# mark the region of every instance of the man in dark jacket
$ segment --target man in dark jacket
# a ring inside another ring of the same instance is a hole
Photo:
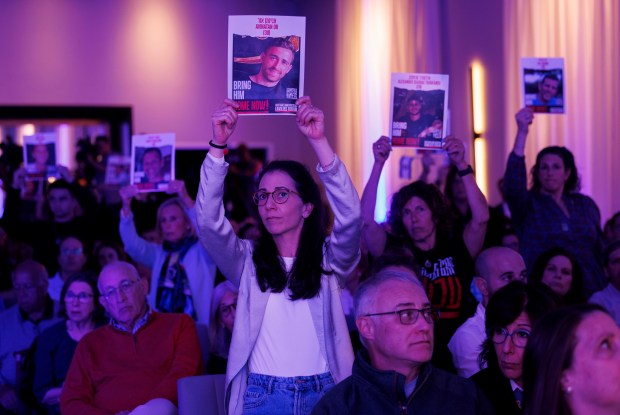
[[[432,309],[430,302],[421,284],[413,273],[385,270],[370,278],[359,287],[355,296],[356,322],[362,342],[368,348],[359,352],[354,363],[352,375],[333,388],[316,406],[312,414],[410,414],[440,415],[494,414],[492,408],[473,382],[433,367],[430,363],[433,349],[433,327],[438,318],[438,313]]]

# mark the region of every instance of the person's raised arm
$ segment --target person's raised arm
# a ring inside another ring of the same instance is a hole
[[[226,98],[223,103],[212,115],[212,127],[213,137],[209,144],[210,144],[209,155],[210,155],[216,158],[223,158],[225,154],[225,150],[229,139],[235,129],[238,117],[236,110],[239,105],[234,101]]]
[[[309,97],[303,97],[297,100],[298,109],[296,120],[299,130],[305,135],[316,154],[319,162],[319,175],[325,187],[325,192],[334,216],[334,225],[330,235],[326,256],[330,268],[334,271],[337,278],[342,282],[348,277],[359,260],[361,219],[359,197],[343,164],[336,156],[325,135],[325,127],[323,110],[313,106]]]
[[[327,168],[334,162],[335,154],[325,135],[324,112],[318,108],[313,106],[310,97],[305,96],[297,99],[298,110],[296,116],[296,121],[300,132],[306,136],[310,145],[316,153],[319,163],[323,168]]]
[[[176,193],[182,202],[186,209],[192,209],[194,206],[194,201],[189,195],[186,188],[185,182],[182,180],[174,180],[168,183],[168,187],[166,191],[168,194],[172,194]]]
[[[489,212],[487,200],[475,181],[475,177],[471,168],[465,160],[465,150],[463,142],[459,139],[449,135],[445,140],[444,148],[448,154],[450,161],[457,169],[465,189],[467,200],[471,210],[472,218],[465,226],[463,233],[463,240],[471,256],[475,258],[482,248],[486,232],[486,226],[489,219]]]
[[[528,108],[523,108],[516,113],[515,118],[517,126],[517,132],[512,153],[509,155],[504,176],[503,191],[511,212],[513,224],[518,227],[526,217],[528,207],[527,175],[524,156],[526,141],[530,126],[534,118],[534,114],[532,110]]]
[[[514,154],[520,157],[523,157],[525,152],[525,146],[530,124],[532,124],[534,116],[533,110],[529,108],[525,107],[518,111],[515,117],[517,125],[517,132],[514,143],[513,150]]]
[[[246,256],[249,255],[251,246],[250,242],[239,239],[225,215],[225,211],[223,202],[225,177],[228,170],[228,164],[224,161],[225,149],[228,141],[235,129],[238,118],[237,112],[238,104],[226,98],[223,103],[212,115],[212,127],[213,137],[209,143],[210,148],[201,169],[201,177],[195,207],[196,219],[199,232],[199,238],[203,246],[212,258],[225,277],[231,281],[234,285],[239,286],[242,273],[245,263]]]
[[[374,159],[374,163],[368,180],[362,194],[361,203],[363,225],[362,232],[362,237],[365,244],[371,255],[376,258],[382,254],[385,248],[386,240],[386,233],[382,226],[374,221],[378,185],[383,167],[388,158],[391,151],[391,145],[388,137],[382,136],[372,145]]]
[[[134,185],[130,185],[119,188],[119,194],[122,200],[121,217],[119,223],[119,233],[124,246],[125,251],[136,261],[146,266],[152,266],[157,254],[157,244],[150,243],[140,237],[136,230],[131,209],[131,201],[138,193],[138,188]]]

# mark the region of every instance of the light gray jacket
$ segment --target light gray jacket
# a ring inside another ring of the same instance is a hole
[[[248,374],[248,362],[261,327],[268,298],[270,293],[261,291],[257,282],[255,266],[252,259],[252,242],[238,238],[224,215],[223,201],[224,180],[229,164],[217,164],[208,155],[202,165],[200,186],[197,198],[196,209],[200,239],[226,278],[239,287],[239,294],[232,340],[229,355],[226,380],[226,400],[229,414],[242,414]],[[340,382],[351,374],[354,357],[341,302],[340,292],[345,279],[351,274],[359,259],[361,220],[359,197],[343,164],[337,158],[330,170],[324,172],[318,167],[319,175],[325,186],[327,196],[334,214],[334,226],[331,236],[325,241],[323,269],[335,271],[331,276],[323,275],[320,293],[309,301],[311,314],[323,356],[336,383]]]

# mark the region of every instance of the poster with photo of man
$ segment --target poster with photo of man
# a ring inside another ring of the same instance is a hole
[[[565,112],[565,102],[563,86],[564,76],[564,58],[521,58],[521,65],[524,105],[537,113],[543,113],[560,114]]]
[[[135,185],[140,192],[147,192],[166,191],[171,180],[174,180],[175,162],[175,133],[164,133],[158,134],[136,135],[132,136],[131,173],[130,184]]]
[[[305,17],[297,16],[271,16],[254,15],[250,16],[229,16],[228,47],[228,98],[235,100],[240,106],[237,113],[246,115],[267,114],[295,114],[297,110],[296,100],[303,96],[304,82],[305,47]]]
[[[26,180],[32,181],[37,180],[46,180],[51,177],[59,177],[57,165],[57,134],[53,132],[39,133],[32,135],[24,136],[23,156],[26,173]]]
[[[390,126],[392,146],[400,146],[413,147],[421,149],[441,149],[443,141],[446,135],[449,75],[439,74],[401,73],[392,73],[391,80],[391,95]]]
[[[108,156],[105,175],[105,184],[115,186],[125,186],[130,184],[131,161],[131,157],[123,155],[112,154]]]

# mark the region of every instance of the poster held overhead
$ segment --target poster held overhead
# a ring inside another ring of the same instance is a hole
[[[170,182],[174,180],[175,162],[175,133],[163,133],[161,134],[133,135],[132,140],[131,169],[131,176],[130,183],[136,186],[140,192],[145,192],[166,191]]]
[[[59,177],[57,165],[57,134],[53,132],[48,133],[39,133],[28,136],[24,136],[23,157],[26,170],[26,180],[32,181],[37,180],[46,180],[51,177]]]
[[[435,150],[442,148],[443,139],[446,135],[447,125],[447,109],[449,76],[438,74],[392,73],[391,79],[390,122],[391,140],[392,146],[401,146]]]
[[[560,114],[565,112],[565,101],[563,84],[564,82],[564,58],[521,58],[521,68],[524,106],[530,108],[537,113],[543,113]]]
[[[235,100],[240,105],[237,113],[246,115],[269,114],[296,114],[297,108],[295,101],[303,95],[305,55],[305,17],[297,16],[272,16],[254,15],[252,16],[229,16],[228,47],[228,98]]]

